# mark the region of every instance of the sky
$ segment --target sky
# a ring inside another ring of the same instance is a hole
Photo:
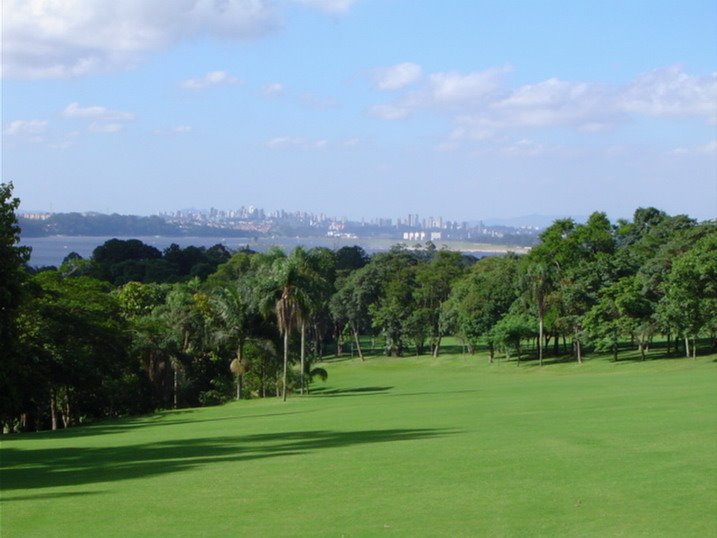
[[[672,214],[685,213],[699,220],[717,218],[717,3],[711,1],[393,0],[2,0],[2,181],[12,181],[22,210],[113,212],[144,215],[190,208],[229,209],[252,205],[266,209],[303,210],[335,216],[404,218],[409,212],[461,221],[528,215],[583,215],[603,210],[612,218],[629,218],[637,207],[655,206]]]

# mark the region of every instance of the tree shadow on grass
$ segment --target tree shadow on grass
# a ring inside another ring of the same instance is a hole
[[[54,431],[46,430],[35,432],[26,432],[19,434],[2,435],[2,442],[6,444],[14,441],[41,440],[86,437],[121,433],[128,430],[134,430],[145,427],[156,427],[180,425],[202,422],[230,421],[254,418],[277,416],[303,413],[305,411],[289,411],[273,413],[251,414],[240,414],[215,418],[205,418],[201,415],[195,419],[190,418],[192,413],[197,413],[201,408],[194,409],[163,411],[151,415],[118,419],[113,418]],[[176,419],[180,415],[187,418]]]
[[[384,430],[339,431],[306,431],[174,440],[125,446],[48,448],[26,450],[13,448],[3,449],[0,470],[3,491],[73,486],[133,479],[142,479],[164,474],[183,471],[220,462],[237,462],[304,454],[332,448],[369,444],[427,439],[457,433],[454,429],[388,429]],[[4,495],[2,500],[14,500]],[[25,495],[13,499],[24,500]]]
[[[329,397],[342,396],[354,396],[376,394],[382,393],[391,390],[394,386],[368,386],[370,387],[365,387],[341,389],[336,389],[320,387],[311,390],[311,394],[317,396],[325,396]]]
[[[18,495],[12,496],[2,495],[2,502],[33,500],[31,501],[43,500],[50,500],[68,497],[80,497],[90,495],[94,495],[106,492],[103,491],[71,491],[67,492],[47,493],[42,493],[27,495]]]
[[[627,364],[644,362],[686,360],[684,352],[676,352],[672,349],[670,353],[667,353],[664,345],[653,345],[643,358],[639,350],[632,345],[622,344],[618,350],[618,357],[615,361],[610,352],[598,352],[590,351],[582,357],[583,362],[589,362],[593,360],[607,360],[614,364],[622,363]],[[578,364],[576,357],[570,354],[565,354],[557,356],[552,355],[544,357],[543,362],[543,366],[547,366],[572,363]],[[522,358],[519,366],[531,368],[540,366],[537,356],[530,355]],[[705,352],[701,350],[696,356],[712,354],[709,352]],[[510,360],[515,362],[515,357]]]

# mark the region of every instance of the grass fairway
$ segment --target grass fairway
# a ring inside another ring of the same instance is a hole
[[[461,356],[336,362],[327,365],[330,380],[311,396],[294,396],[289,402],[252,400],[211,408],[186,410],[54,432],[5,437],[2,442],[2,536],[134,536],[223,535],[240,536],[317,535],[322,536],[427,535],[716,536],[717,532],[717,364],[714,357],[614,363],[603,360],[545,366],[486,363],[484,358]]]

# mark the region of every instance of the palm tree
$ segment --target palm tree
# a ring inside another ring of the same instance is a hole
[[[243,350],[247,334],[247,327],[251,313],[249,301],[245,298],[244,289],[240,282],[219,289],[213,297],[211,302],[216,318],[216,328],[214,332],[214,337],[219,343],[226,342],[235,348],[235,356],[230,365],[230,370],[235,376],[237,385],[236,400],[241,399],[242,376],[246,372],[247,364],[243,356]]]
[[[308,300],[306,290],[305,267],[303,263],[303,249],[297,248],[290,257],[281,257],[274,260],[267,278],[264,284],[268,289],[261,302],[262,311],[266,314],[272,309],[276,317],[277,325],[280,334],[283,338],[283,372],[282,399],[286,402],[289,339],[291,331],[301,324],[307,310]]]

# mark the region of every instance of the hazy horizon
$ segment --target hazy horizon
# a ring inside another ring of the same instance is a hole
[[[228,209],[252,205],[269,210],[305,211],[352,219],[405,216],[408,212],[460,221],[511,219],[528,216],[586,215],[603,210],[611,219],[630,218],[636,208],[649,206],[703,220],[717,217],[717,5],[710,1],[669,2],[464,2],[348,0],[225,1],[175,0],[106,2],[95,0],[64,2],[3,0],[2,181],[13,181],[23,211],[88,212],[146,215],[192,207]]]
[[[425,217],[442,217],[444,221],[467,222],[471,225],[482,223],[488,226],[508,226],[512,227],[531,226],[546,227],[558,219],[570,218],[577,223],[584,223],[590,214],[572,214],[568,213],[552,214],[534,214],[489,216],[475,216],[464,218],[457,218],[450,215],[429,214],[418,214],[421,220]],[[89,214],[93,213],[104,214],[116,214],[141,217],[158,216],[175,213],[179,211],[196,211],[207,212],[213,209],[223,211],[238,210],[240,206],[234,207],[213,207],[200,208],[196,207],[180,208],[166,212],[144,213],[132,213],[104,212],[93,209],[83,210],[75,210],[64,212],[56,211],[45,208],[26,208],[22,202],[17,212],[20,215],[43,213],[70,213]],[[407,215],[392,215],[388,214],[371,217],[343,213],[331,214],[323,213],[328,218],[345,218],[353,222],[360,222],[364,219],[369,223],[369,219],[390,218],[395,222],[396,218],[406,219]],[[614,223],[619,219],[632,220],[634,210],[648,206],[637,206],[628,214],[614,215],[597,208],[589,213],[598,212],[604,212],[610,221]],[[269,212],[283,209],[290,213],[296,212],[319,213],[304,209],[270,208],[259,208]],[[667,213],[672,215],[684,214],[699,221],[715,220],[714,216],[701,219],[688,213]],[[252,204],[245,204],[246,208]],[[415,211],[408,213],[417,214]],[[665,210],[658,207],[657,210]]]

